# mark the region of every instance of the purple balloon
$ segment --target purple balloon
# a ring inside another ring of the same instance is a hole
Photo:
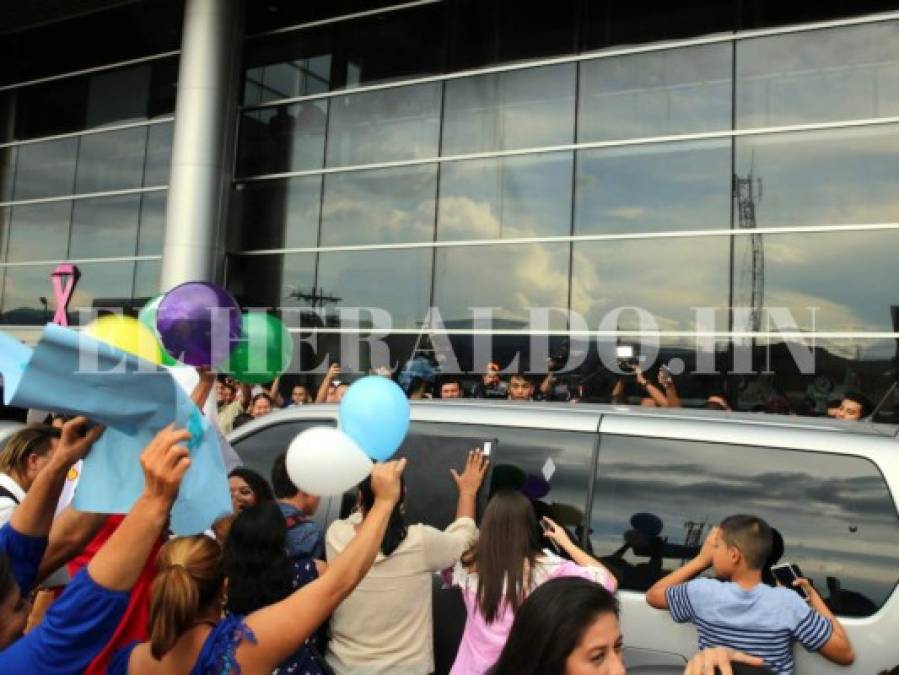
[[[156,320],[157,329],[164,347],[169,354],[186,364],[202,367],[208,367],[220,362],[228,356],[232,342],[242,338],[241,310],[234,298],[224,289],[212,283],[200,282],[187,282],[176,287],[167,293],[159,303]]]

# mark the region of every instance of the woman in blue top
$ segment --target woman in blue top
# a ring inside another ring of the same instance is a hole
[[[31,588],[44,552],[57,501],[69,468],[85,454],[100,432],[99,428],[85,432],[86,418],[80,417],[67,423],[51,460],[36,478],[28,494],[0,534],[0,673],[76,674],[82,672],[111,637],[127,605],[130,591],[137,579],[154,542],[166,523],[181,480],[190,465],[188,450],[177,444],[190,438],[189,433],[169,427],[160,432],[143,451],[140,461],[145,475],[145,490],[121,525],[86,568],[74,578],[60,598],[51,606],[40,625],[21,638],[30,605],[23,598]]]
[[[326,573],[280,601],[244,616],[233,614],[221,619],[226,589],[221,549],[217,543],[203,535],[172,540],[161,549],[158,561],[159,570],[152,589],[150,616],[150,641],[125,647],[113,659],[107,672],[111,675],[219,675],[223,673],[269,673],[293,655],[362,579],[374,561],[385,532],[390,515],[400,496],[400,480],[406,460],[375,465],[370,479],[377,500],[350,545],[331,562]]]
[[[246,509],[235,518],[224,546],[223,558],[228,587],[225,611],[230,614],[245,615],[284,599],[294,591],[317,579],[327,566],[324,562],[306,558],[289,558],[286,552],[287,529],[284,515],[276,502],[268,501]],[[321,675],[326,672],[322,665],[323,636],[318,630],[303,646],[277,669],[273,675],[283,675],[297,673],[304,675]]]

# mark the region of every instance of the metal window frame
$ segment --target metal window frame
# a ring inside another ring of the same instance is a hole
[[[811,131],[820,131],[889,125],[899,123],[899,116],[890,116],[850,120],[717,131],[598,141],[580,142],[558,145],[421,158],[329,167],[286,172],[235,177],[231,182],[241,184],[298,177],[323,175],[461,161],[510,157],[585,150],[695,141],[731,139],[750,136],[784,134]]]
[[[44,77],[0,86],[0,92],[54,81],[84,75],[120,68],[166,58],[173,56],[179,55],[181,50],[177,49],[127,60],[110,63]]]
[[[0,208],[7,207],[23,206],[64,201],[119,196],[164,191],[168,190],[168,185],[159,185],[136,188],[130,188],[87,193],[83,193],[66,195],[0,202]]]
[[[15,147],[72,138],[143,127],[147,127],[174,122],[174,115],[166,115],[149,120],[124,123],[88,129],[85,130],[19,140],[11,141],[0,143],[0,149]]]
[[[712,236],[721,237],[746,237],[758,234],[832,233],[840,232],[879,231],[899,229],[899,221],[861,224],[829,224],[798,226],[783,226],[761,227],[750,230],[738,229],[683,230],[675,231],[571,235],[547,237],[524,237],[501,239],[453,240],[379,244],[361,244],[230,251],[229,256],[240,257],[341,252],[357,252],[387,250],[405,250],[409,249],[471,247],[504,245],[557,244],[600,241],[638,240],[680,238],[692,238]]]
[[[409,2],[347,14],[292,25],[255,33],[245,36],[246,41],[283,34],[336,23],[408,9],[441,3],[445,0],[415,0]]]
[[[350,95],[417,84],[451,80],[481,75],[505,72],[612,57],[757,38],[885,22],[899,19],[899,11],[891,11],[848,18],[784,26],[716,34],[695,38],[662,41],[638,46],[602,49],[566,56],[521,61],[513,63],[469,69],[436,75],[405,79],[314,94],[279,99],[262,103],[240,106],[239,111],[247,111],[318,99]],[[290,30],[297,30],[339,21],[342,17],[301,25]],[[424,0],[424,3],[408,3],[412,5],[438,2],[443,0]]]
[[[155,254],[153,255],[143,255],[114,257],[92,258],[85,258],[63,259],[62,261],[73,264],[117,263],[124,262],[140,262],[162,260],[162,254]],[[61,262],[60,258],[55,260],[29,261],[0,262],[0,268],[35,267],[53,265],[57,265]]]

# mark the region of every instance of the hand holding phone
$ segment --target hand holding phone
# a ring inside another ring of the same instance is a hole
[[[772,566],[771,569],[772,574],[780,585],[793,590],[801,596],[807,603],[810,599],[810,595],[801,583],[796,583],[802,580],[801,573],[798,567],[791,563],[786,562],[778,565]]]

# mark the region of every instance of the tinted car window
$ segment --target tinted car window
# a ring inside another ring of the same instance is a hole
[[[591,521],[591,539],[597,555],[621,573],[622,588],[641,591],[695,555],[706,534],[719,520],[736,513],[750,513],[764,518],[783,538],[783,551],[778,560],[797,564],[837,614],[867,617],[883,605],[897,583],[896,562],[899,558],[899,526],[896,509],[883,477],[872,462],[856,457],[759,447],[605,435],[601,440]]]
[[[314,420],[310,419],[274,424],[232,443],[234,448],[247,467],[256,471],[269,480],[273,463],[276,457],[281,453],[286,451],[291,441],[301,432],[316,426],[337,426],[334,419],[324,418]]]

